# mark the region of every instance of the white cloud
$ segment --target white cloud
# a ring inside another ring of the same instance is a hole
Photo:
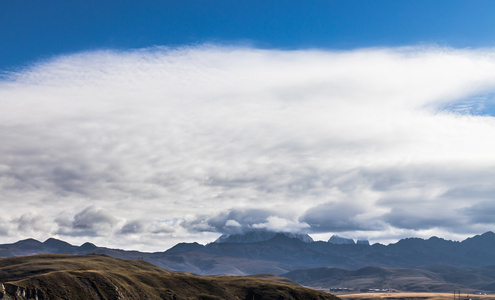
[[[234,220],[230,219],[226,221],[225,226],[230,227],[241,227],[242,225],[238,222]]]
[[[285,232],[298,233],[307,230],[311,227],[306,223],[300,223],[276,216],[269,216],[266,221],[267,222],[255,224],[254,223],[253,228],[258,229],[277,232]]]
[[[16,223],[18,224],[17,228],[18,230],[23,232],[27,232],[31,234],[37,234],[41,233],[46,232],[47,228],[45,226],[44,217],[36,213],[31,212],[27,212],[22,214],[18,219],[17,217]]]
[[[493,198],[495,134],[495,119],[483,114],[483,107],[489,107],[495,87],[495,53],[491,50],[465,50],[430,48],[366,49],[351,51],[286,51],[220,47],[197,47],[169,50],[160,48],[123,52],[101,51],[65,56],[33,66],[0,83],[0,202],[15,222],[34,208],[45,220],[42,236],[73,233],[78,220],[85,220],[93,242],[108,246],[161,250],[179,241],[210,241],[225,227],[240,228],[232,225],[263,224],[271,228],[304,229],[307,224],[315,226],[309,232],[356,230],[356,234],[382,241],[412,233],[436,232],[453,236],[474,234],[494,226],[486,218],[483,207],[492,208],[487,199]],[[1,232],[13,240],[33,235],[27,226],[12,226]],[[228,213],[234,211],[248,211],[253,209],[265,212],[254,224]],[[104,214],[93,211],[92,216],[109,222],[93,223],[81,213],[89,206],[99,207]],[[207,223],[219,216],[230,217],[217,224]],[[451,219],[462,220],[462,226],[453,226]]]
[[[107,211],[90,206],[75,214],[73,218],[70,219],[63,216],[59,216],[54,220],[57,222],[59,229],[56,233],[64,236],[79,236],[88,237],[108,235],[112,228],[118,221],[111,215]],[[121,230],[130,232],[135,224],[131,223],[127,223]]]

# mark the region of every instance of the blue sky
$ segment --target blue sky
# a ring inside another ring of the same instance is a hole
[[[415,45],[425,43],[459,48],[474,47],[493,47],[495,43],[495,22],[493,16],[495,5],[492,1],[408,1],[334,1],[330,0],[300,1],[291,0],[283,1],[265,0],[243,1],[219,0],[204,1],[194,0],[177,1],[161,0],[139,1],[28,1],[4,0],[0,5],[0,69],[7,69],[57,55],[97,49],[129,49],[156,46],[169,46],[194,45],[208,42],[224,44],[246,44],[261,48],[294,49],[318,48],[329,49],[348,49],[368,47]]]
[[[155,251],[161,251],[179,242],[211,242],[221,235],[256,230],[285,231],[310,234],[315,240],[327,240],[332,234],[384,243],[412,236],[427,238],[434,235],[457,240],[495,229],[495,188],[495,118],[495,20],[495,2],[491,1],[52,1],[0,1],[0,204],[9,214],[0,215],[0,242],[12,242],[24,238],[60,238],[79,245],[87,241],[103,246]]]

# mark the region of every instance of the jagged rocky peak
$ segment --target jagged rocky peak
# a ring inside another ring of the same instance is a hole
[[[361,239],[359,240],[358,241],[357,239],[356,244],[361,245],[367,245],[369,246],[370,244],[368,240],[365,240]]]
[[[342,245],[343,244],[355,244],[354,240],[352,239],[341,237],[337,235],[333,235],[328,241],[329,243]]]
[[[313,239],[309,235],[305,234],[293,233],[283,232],[261,231],[251,231],[246,233],[238,234],[225,234],[219,237],[214,243],[250,243],[261,242],[269,240],[274,237],[278,234],[282,234],[290,238],[296,238],[302,241],[302,242],[309,243],[313,242]]]
[[[310,243],[315,241],[307,234],[288,233],[283,233],[287,236],[291,238],[296,238],[306,243]]]

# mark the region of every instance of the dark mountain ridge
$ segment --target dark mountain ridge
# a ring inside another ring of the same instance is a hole
[[[300,234],[284,232],[277,233],[277,232],[266,231],[262,230],[252,231],[241,234],[225,234],[219,237],[214,243],[253,243],[267,241],[274,237],[278,234],[284,235],[290,238],[295,238],[303,242],[308,243],[314,242],[310,236],[306,234]]]
[[[276,234],[270,239],[257,242],[226,242],[203,245],[196,243],[180,243],[166,251],[152,253],[105,248],[88,243],[77,247],[56,239],[49,239],[42,243],[33,239],[29,239],[10,244],[0,245],[0,256],[19,256],[54,253],[65,254],[81,254],[98,253],[125,259],[140,259],[145,260],[165,269],[192,272],[203,275],[217,275],[221,274],[242,275],[261,273],[281,274],[296,269],[326,267],[334,267],[348,269],[358,269],[370,266],[392,268],[420,268],[438,265],[466,267],[480,267],[495,265],[495,234],[491,231],[459,242],[433,237],[428,239],[408,238],[389,245],[373,244],[338,244],[320,241],[314,242],[305,242],[298,238],[293,238],[283,233]]]

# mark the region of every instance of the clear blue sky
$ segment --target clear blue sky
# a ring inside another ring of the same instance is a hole
[[[77,1],[73,0],[46,1],[2,0],[0,4],[0,69],[7,70],[41,59],[61,54],[105,48],[116,49],[143,48],[156,45],[165,46],[176,46],[209,42],[224,44],[246,44],[261,48],[304,49],[309,48],[346,49],[363,47],[412,45],[433,43],[457,48],[474,47],[493,47],[495,43],[495,1],[430,0],[426,1],[371,1],[342,1],[324,0],[306,1],[284,0],[252,0],[246,1],[224,0],[151,0],[143,1],[121,0],[98,1],[94,0]]]

